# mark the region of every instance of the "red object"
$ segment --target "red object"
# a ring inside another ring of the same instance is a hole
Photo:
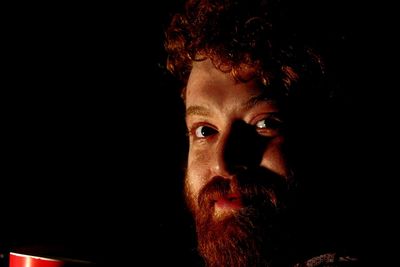
[[[60,267],[64,266],[64,262],[60,260],[43,257],[29,255],[10,252],[9,259],[9,267]]]

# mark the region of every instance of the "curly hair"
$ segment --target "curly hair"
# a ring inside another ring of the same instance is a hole
[[[188,79],[193,61],[203,60],[207,58],[211,59],[214,65],[222,71],[231,73],[236,80],[244,81],[249,79],[239,76],[239,69],[244,66],[254,69],[253,78],[265,86],[273,88],[280,88],[282,94],[288,94],[294,82],[312,73],[323,74],[323,65],[319,56],[312,50],[302,45],[294,39],[294,35],[283,35],[288,29],[283,29],[286,25],[281,20],[282,14],[278,12],[274,13],[279,6],[279,2],[260,0],[190,0],[186,3],[184,12],[176,14],[166,32],[165,48],[168,54],[167,69],[185,83]]]

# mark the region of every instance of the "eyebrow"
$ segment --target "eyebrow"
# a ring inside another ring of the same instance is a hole
[[[206,108],[202,106],[194,105],[196,106],[189,106],[186,110],[186,116],[194,115],[205,116],[209,116],[211,112]]]
[[[242,107],[244,110],[248,110],[254,107],[262,102],[274,102],[274,101],[263,94],[261,94],[252,97],[244,103],[243,102]],[[196,115],[201,116],[210,116],[211,113],[209,109],[203,106],[195,105],[193,106],[189,106],[186,110],[186,116]]]
[[[264,94],[260,94],[252,97],[243,104],[242,103],[242,107],[244,110],[248,110],[261,103],[262,102],[274,102],[273,99],[269,98]]]

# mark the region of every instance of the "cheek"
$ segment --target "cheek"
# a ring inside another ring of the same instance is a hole
[[[196,162],[194,160],[193,164],[188,163],[186,178],[186,184],[188,188],[192,194],[197,195],[198,193],[204,185],[205,169],[205,167],[203,167]]]
[[[277,137],[270,142],[264,152],[262,162],[262,166],[263,166],[274,172],[279,175],[284,176],[288,176],[290,172],[290,168],[288,165],[287,158],[284,151],[284,147],[285,141],[283,137]]]
[[[189,153],[188,162],[186,173],[185,182],[185,189],[187,197],[192,200],[197,202],[197,198],[200,190],[202,189],[205,184],[208,170],[206,162],[202,158],[201,154],[196,155],[193,153]]]

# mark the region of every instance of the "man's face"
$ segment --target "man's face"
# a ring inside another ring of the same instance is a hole
[[[261,258],[268,256],[263,247],[268,247],[269,251],[273,250],[281,238],[275,236],[273,228],[281,222],[280,214],[285,206],[291,173],[285,157],[285,139],[283,135],[284,119],[279,104],[275,100],[265,98],[265,94],[254,80],[244,83],[235,81],[231,74],[216,69],[209,59],[194,63],[187,86],[186,96],[186,120],[189,136],[189,149],[187,171],[185,181],[186,200],[195,218],[200,251],[210,266],[247,266],[265,263]],[[253,253],[252,259],[240,259]],[[246,76],[248,70],[243,70],[242,76]]]

